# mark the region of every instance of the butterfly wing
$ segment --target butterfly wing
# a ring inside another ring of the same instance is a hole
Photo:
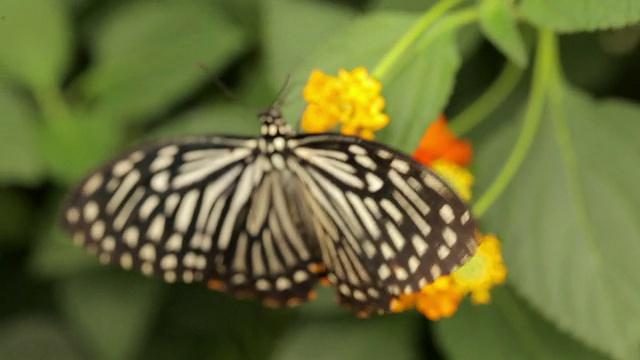
[[[326,234],[336,234],[320,240],[323,258],[328,267],[329,279],[336,287],[341,303],[357,311],[388,310],[392,297],[417,291],[440,276],[451,272],[473,255],[477,247],[476,225],[467,206],[450,187],[431,171],[407,156],[382,145],[356,138],[330,134],[300,135],[290,145],[295,156],[289,165],[304,184],[322,209],[322,214],[331,220],[334,228]]]
[[[62,212],[62,224],[80,245],[98,254],[101,261],[139,270],[146,275],[156,275],[169,282],[208,281],[211,287],[263,300],[274,305],[283,305],[307,298],[319,275],[310,270],[319,262],[319,252],[310,241],[314,234],[306,234],[299,213],[307,212],[294,193],[282,189],[295,189],[296,182],[288,173],[274,169],[258,148],[258,139],[220,136],[182,138],[176,141],[157,143],[128,152],[92,173],[72,191]]]

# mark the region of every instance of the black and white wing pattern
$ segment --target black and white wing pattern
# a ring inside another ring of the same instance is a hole
[[[265,157],[259,146],[265,144],[262,139],[224,136],[201,136],[157,143],[128,152],[93,172],[71,192],[61,214],[63,227],[69,231],[77,243],[97,254],[102,262],[116,264],[126,269],[136,269],[147,275],[158,276],[169,282],[180,281],[184,282],[207,281],[212,288],[259,299],[268,304],[281,306],[296,303],[309,297],[322,271],[318,234],[314,232],[308,205],[300,196],[302,183],[288,172],[276,170],[270,158]]]
[[[301,180],[318,210],[314,211],[316,221],[325,225],[325,236],[320,242],[322,257],[328,268],[328,279],[335,286],[341,303],[361,313],[389,310],[391,299],[403,293],[414,293],[440,276],[452,272],[474,254],[477,247],[476,224],[468,208],[449,186],[427,168],[405,155],[382,145],[357,138],[330,134],[301,135],[288,141],[293,155],[288,158],[288,166]]]
[[[295,135],[274,108],[260,112],[261,136],[256,138],[212,135],[186,138],[156,143],[127,152],[92,173],[72,190],[62,211],[61,222],[77,243],[99,255],[99,260],[160,277],[169,282],[206,282],[212,288],[262,300],[265,304],[277,306],[291,305],[309,299],[318,280],[325,277],[335,286],[340,302],[361,314],[389,310],[393,298],[401,294],[415,292],[442,275],[450,273],[467,260],[477,249],[476,225],[467,207],[439,177],[409,157],[383,145],[339,134]]]

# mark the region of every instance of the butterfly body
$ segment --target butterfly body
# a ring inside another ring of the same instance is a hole
[[[94,171],[71,192],[62,213],[62,223],[78,243],[99,255],[101,261],[158,276],[169,282],[208,282],[211,287],[259,299],[269,304],[284,306],[308,299],[319,279],[325,278],[335,287],[341,303],[360,313],[389,310],[391,299],[403,293],[415,292],[441,275],[451,272],[473,254],[477,245],[474,221],[467,207],[445,183],[428,169],[405,155],[383,145],[353,137],[336,134],[295,134],[274,109],[260,112],[261,137],[197,136],[155,143],[129,151]]]

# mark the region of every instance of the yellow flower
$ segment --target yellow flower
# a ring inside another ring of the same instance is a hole
[[[333,77],[316,70],[312,72],[303,93],[304,97],[308,104],[301,121],[302,128],[309,133],[326,132],[341,124],[341,132],[346,135],[354,135],[371,140],[375,137],[373,132],[381,129],[389,123],[389,117],[382,112],[385,105],[384,99],[380,94],[382,88],[380,83],[369,76],[365,68],[359,67],[350,72],[341,69],[337,77]]]
[[[477,253],[464,265],[452,274],[455,282],[464,294],[471,293],[471,299],[474,303],[485,304],[490,301],[490,294],[489,290],[495,285],[504,284],[507,274],[507,270],[502,257],[500,243],[495,235],[484,235],[481,243],[478,248]]]
[[[391,311],[400,312],[414,307],[428,318],[432,320],[437,320],[444,317],[450,317],[457,311],[459,304],[466,295],[471,294],[471,301],[477,304],[487,304],[490,300],[490,289],[494,286],[505,282],[507,271],[500,250],[500,243],[495,235],[484,235],[477,252],[471,260],[451,274],[442,276],[432,283],[425,286],[418,292],[410,294],[403,294],[391,301]]]
[[[457,164],[446,160],[438,159],[432,162],[431,166],[432,170],[438,174],[442,179],[450,185],[453,189],[463,200],[468,201],[471,199],[471,187],[475,179],[468,169]]]

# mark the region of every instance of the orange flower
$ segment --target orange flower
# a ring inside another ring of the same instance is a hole
[[[392,301],[392,312],[399,312],[414,307],[428,318],[432,320],[438,320],[444,317],[450,317],[457,311],[459,304],[463,298],[464,294],[459,290],[451,276],[445,275],[440,277],[417,293],[409,294],[402,294],[399,298]]]
[[[430,167],[435,159],[440,159],[455,163],[462,166],[468,166],[472,157],[472,147],[470,141],[457,139],[455,135],[449,130],[445,116],[442,115],[428,127],[413,155],[414,159]]]

